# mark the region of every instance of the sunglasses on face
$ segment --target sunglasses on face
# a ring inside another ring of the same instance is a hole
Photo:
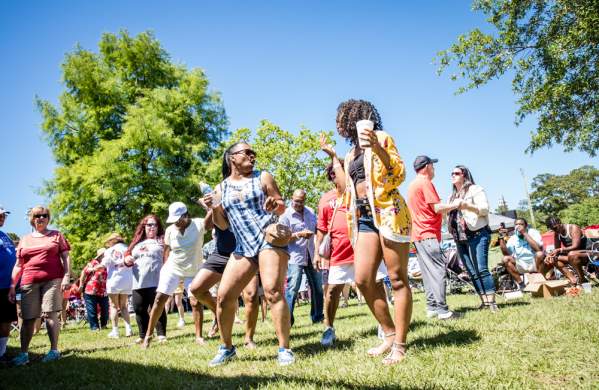
[[[256,158],[256,154],[253,150],[249,149],[245,149],[238,151],[231,154],[231,155],[242,154],[243,154],[247,157],[251,157]]]
[[[48,214],[37,214],[32,217],[35,219],[43,218],[46,219],[48,218]]]
[[[464,174],[461,172],[452,172],[451,175],[452,177],[457,176],[461,176]]]
[[[152,227],[157,227],[157,224],[155,223],[146,223],[145,226],[147,227],[154,228]]]

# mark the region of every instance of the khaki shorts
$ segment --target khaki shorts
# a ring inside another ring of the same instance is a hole
[[[21,286],[21,307],[22,319],[27,320],[41,317],[41,313],[57,312],[62,310],[62,304],[63,296],[61,290],[61,279],[54,279],[52,280]]]

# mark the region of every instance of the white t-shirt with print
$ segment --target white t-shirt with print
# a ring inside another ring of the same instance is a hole
[[[136,244],[132,251],[132,257],[134,258],[135,262],[132,268],[133,278],[133,290],[158,286],[160,272],[163,262],[164,245],[162,242],[155,239],[147,239]]]
[[[170,247],[170,252],[167,260],[163,267],[174,275],[182,277],[193,277],[198,272],[199,268],[203,261],[202,249],[203,247],[203,239],[205,232],[203,218],[192,218],[190,224],[185,230],[183,236],[177,227],[173,224],[168,227],[165,232],[164,243]]]
[[[102,263],[107,269],[107,276],[106,289],[109,294],[115,294],[119,293],[126,294],[131,294],[132,288],[132,269],[124,264],[124,255],[128,247],[123,243],[117,243],[105,251]]]

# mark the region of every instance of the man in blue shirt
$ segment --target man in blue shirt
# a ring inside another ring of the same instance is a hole
[[[17,320],[16,305],[8,300],[8,293],[10,289],[12,271],[16,261],[16,250],[13,242],[4,232],[0,231],[0,359],[5,353],[12,322]],[[0,227],[3,226],[7,216],[10,212],[6,210],[0,205]]]
[[[523,273],[540,272],[544,274],[546,271],[543,264],[544,256],[542,238],[540,232],[533,228],[529,228],[527,222],[524,218],[519,218],[515,220],[515,234],[510,237],[506,242],[506,229],[499,229],[499,242],[501,250],[504,256],[503,261],[506,269],[522,290],[525,286],[520,274]]]
[[[292,237],[289,246],[289,258],[287,278],[287,287],[285,293],[286,300],[290,309],[292,326],[294,322],[294,306],[302,280],[302,273],[305,272],[310,289],[311,301],[311,318],[313,323],[318,323],[324,321],[322,278],[321,274],[315,270],[312,262],[314,258],[314,237],[317,219],[312,209],[304,205],[306,195],[304,190],[298,189],[293,193],[291,207],[288,207],[281,217],[280,222],[290,227],[292,231]]]

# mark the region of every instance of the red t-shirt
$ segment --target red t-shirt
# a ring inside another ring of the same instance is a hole
[[[104,266],[95,271],[94,272],[93,268],[101,263],[97,259],[92,259],[85,267],[82,271],[84,275],[84,290],[85,294],[99,296],[103,297],[107,295],[106,288],[107,274],[107,270]]]
[[[24,236],[20,241],[17,250],[17,262],[22,264],[23,272],[21,281],[21,285],[25,285],[63,278],[64,274],[64,269],[60,255],[64,252],[70,250],[70,245],[64,236],[59,231],[49,231],[47,234],[40,237],[36,237],[31,234]]]
[[[352,247],[348,237],[348,230],[346,218],[347,208],[342,204],[337,211],[331,229],[331,254],[330,265],[340,265],[353,263],[354,255]],[[334,189],[323,195],[319,203],[318,212],[317,229],[327,234],[337,199],[337,193]]]
[[[434,204],[440,203],[440,199],[434,186],[431,180],[422,175],[418,175],[410,184],[408,190],[408,205],[412,218],[411,241],[418,241],[429,238],[436,237],[440,242],[441,238],[441,233],[442,215],[434,211]]]

